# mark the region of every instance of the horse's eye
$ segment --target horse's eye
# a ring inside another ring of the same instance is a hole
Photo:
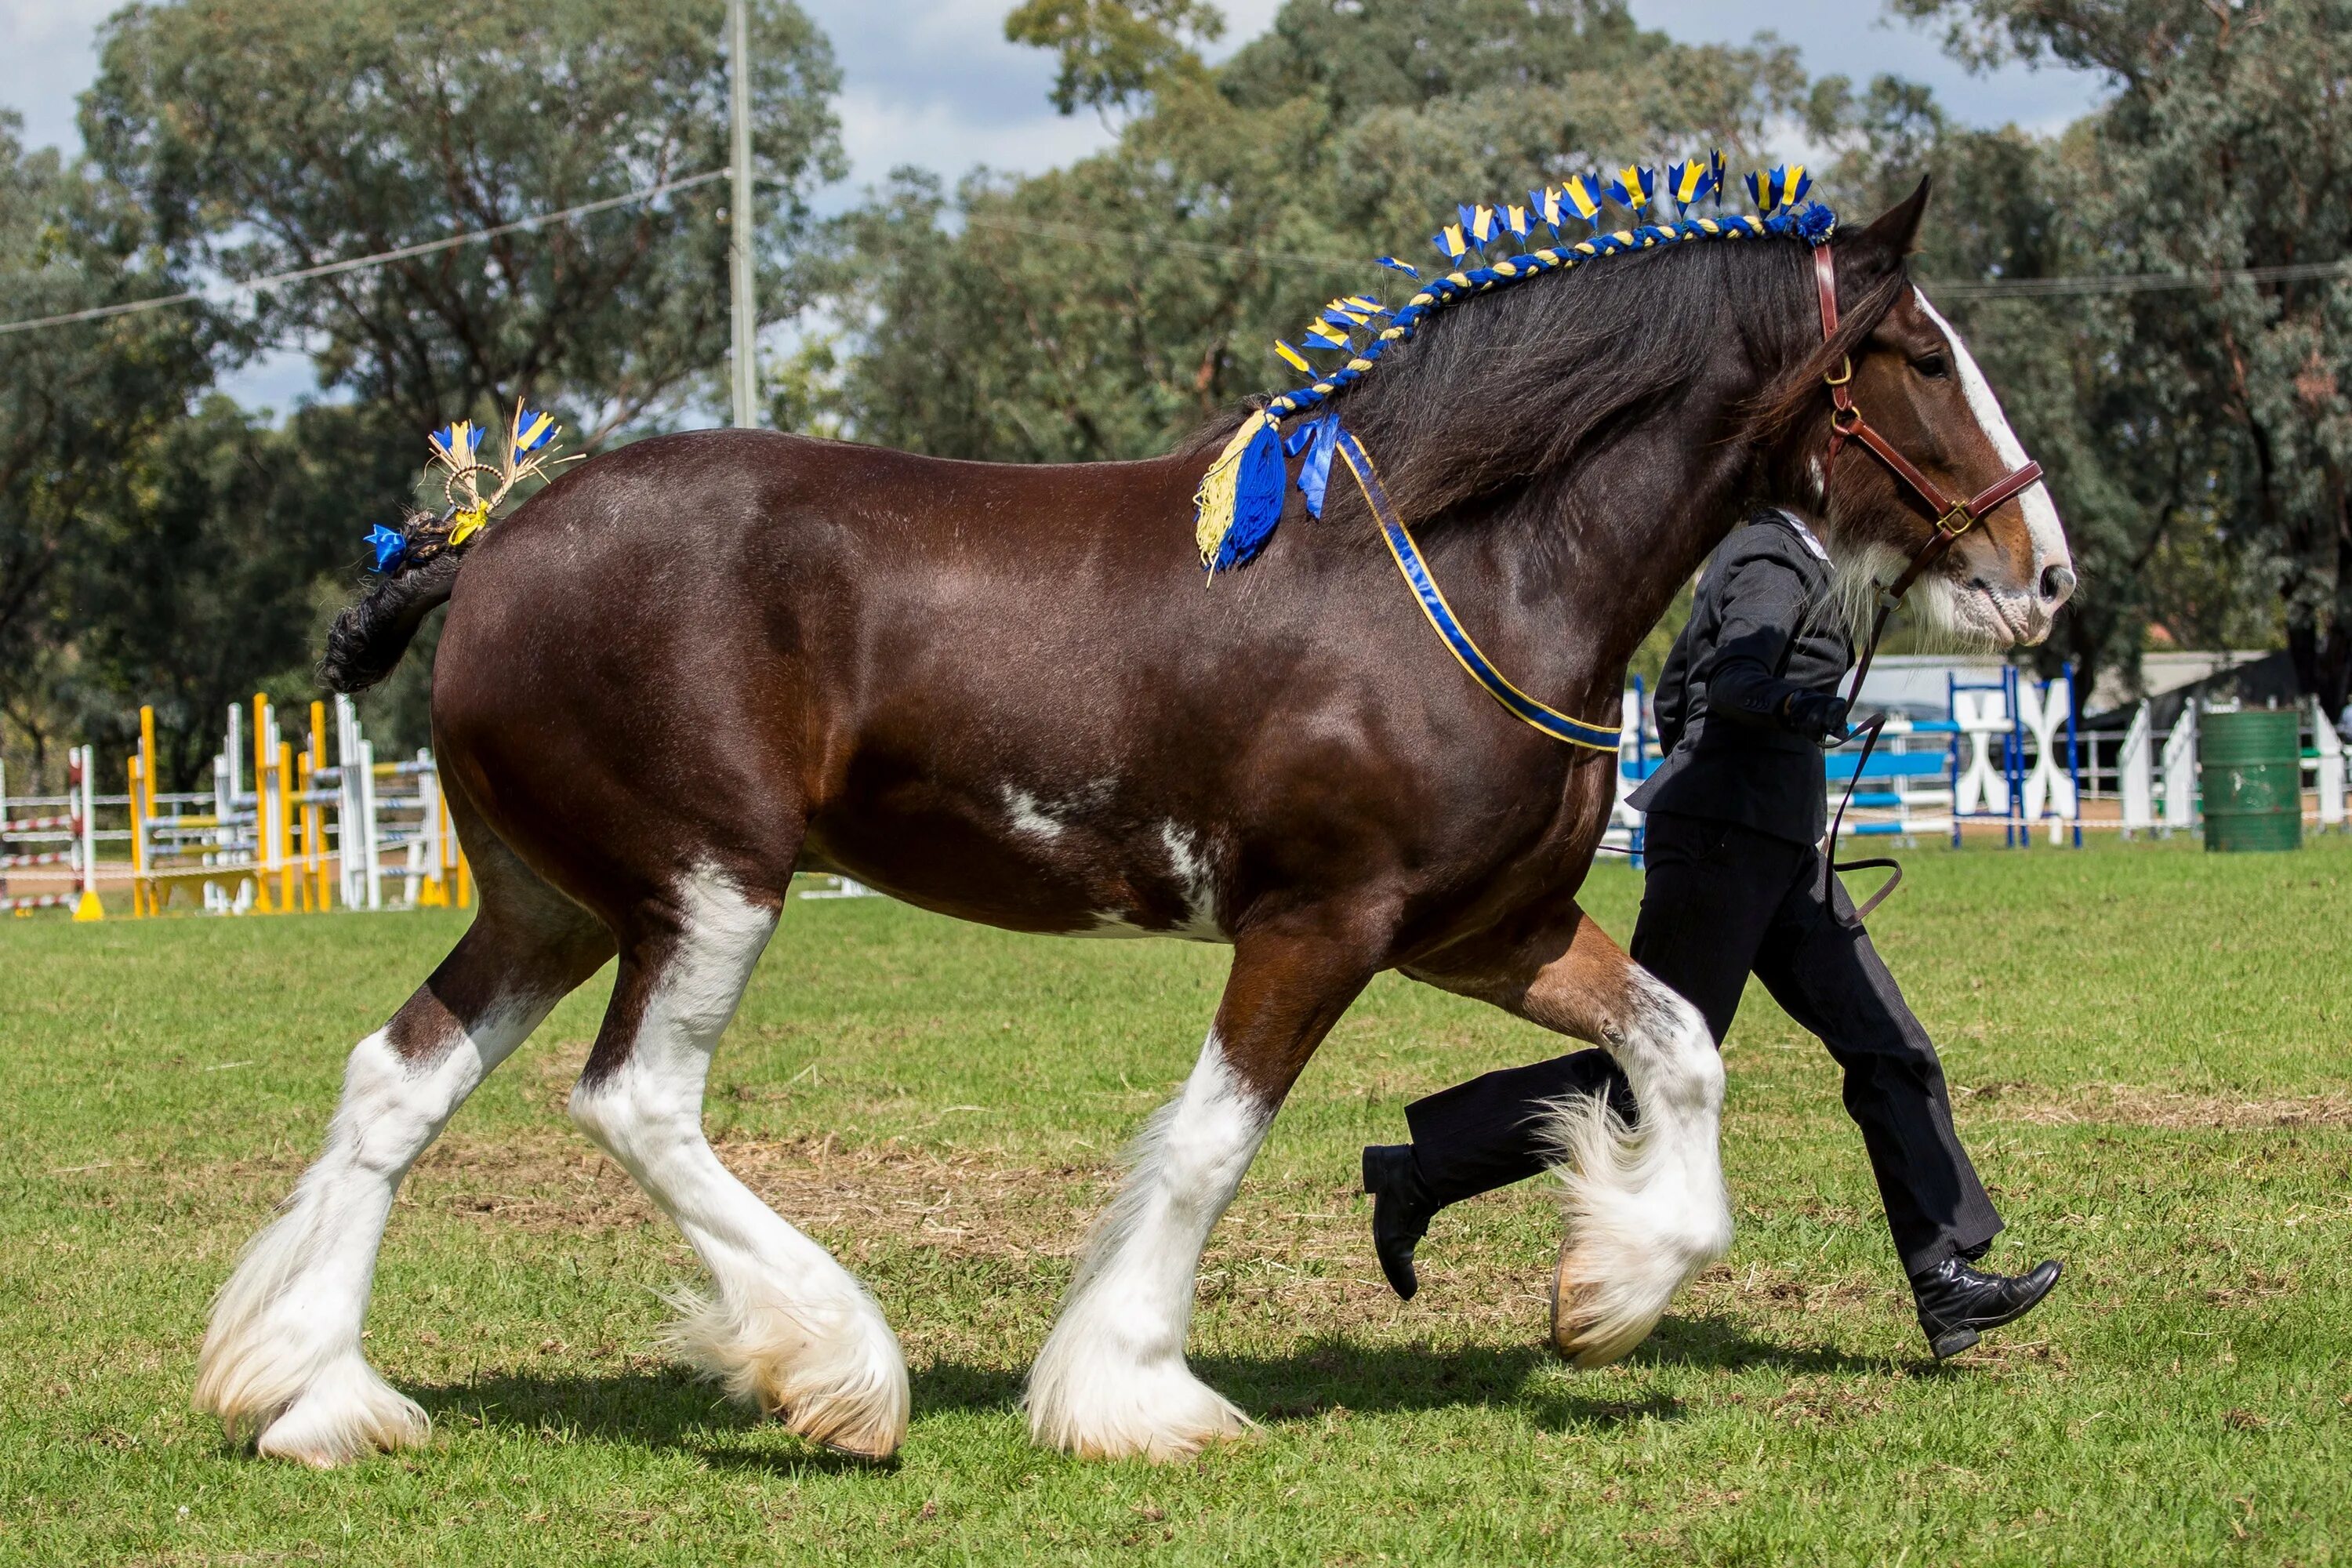
[[[1949,374],[1948,361],[1941,353],[1927,355],[1914,362],[1914,367],[1923,376],[1929,379],[1945,379]]]

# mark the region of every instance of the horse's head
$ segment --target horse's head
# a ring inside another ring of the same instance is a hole
[[[1934,536],[1938,513],[1891,461],[1853,438],[1843,439],[1832,458],[1832,417],[1851,427],[1856,416],[1951,500],[1972,499],[2026,463],[2026,455],[1984,376],[1957,331],[1908,279],[1904,265],[1927,203],[1925,180],[1912,195],[1859,232],[1832,242],[1837,296],[1844,314],[1838,353],[1821,358],[1832,375],[1850,357],[1852,413],[1839,413],[1815,369],[1812,411],[1795,424],[1802,446],[1797,483],[1819,501],[1855,590],[1866,595],[1872,579],[1889,584]],[[1912,588],[1907,600],[1925,623],[1967,644],[1995,648],[2041,643],[2076,583],[2067,542],[2047,487],[2038,480],[1973,521]]]

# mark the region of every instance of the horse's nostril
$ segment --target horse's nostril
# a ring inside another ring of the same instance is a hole
[[[2045,569],[2041,577],[2040,591],[2042,598],[2053,609],[2063,605],[2071,595],[2079,581],[2076,574],[2068,565],[2053,564]]]

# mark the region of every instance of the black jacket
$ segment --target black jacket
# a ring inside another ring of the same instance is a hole
[[[1798,690],[1833,691],[1854,658],[1850,637],[1827,606],[1832,569],[1818,540],[1799,519],[1777,509],[1763,509],[1720,544],[1703,572],[1689,621],[1667,658],[1654,703],[1666,761],[1629,799],[1638,809],[1734,822],[1793,843],[1814,844],[1826,830],[1824,754],[1815,742],[1784,727],[1784,706]]]

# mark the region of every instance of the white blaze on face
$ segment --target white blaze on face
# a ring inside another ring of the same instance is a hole
[[[1959,335],[1916,287],[1914,293],[1919,306],[1945,336],[1969,408],[2002,462],[2012,470],[2029,460],[1981,371]],[[2044,483],[2037,481],[2018,497],[2032,544],[2034,584],[2048,567],[2057,565],[2072,567],[2070,553],[2054,503]],[[2039,591],[2031,584],[2028,593]]]

